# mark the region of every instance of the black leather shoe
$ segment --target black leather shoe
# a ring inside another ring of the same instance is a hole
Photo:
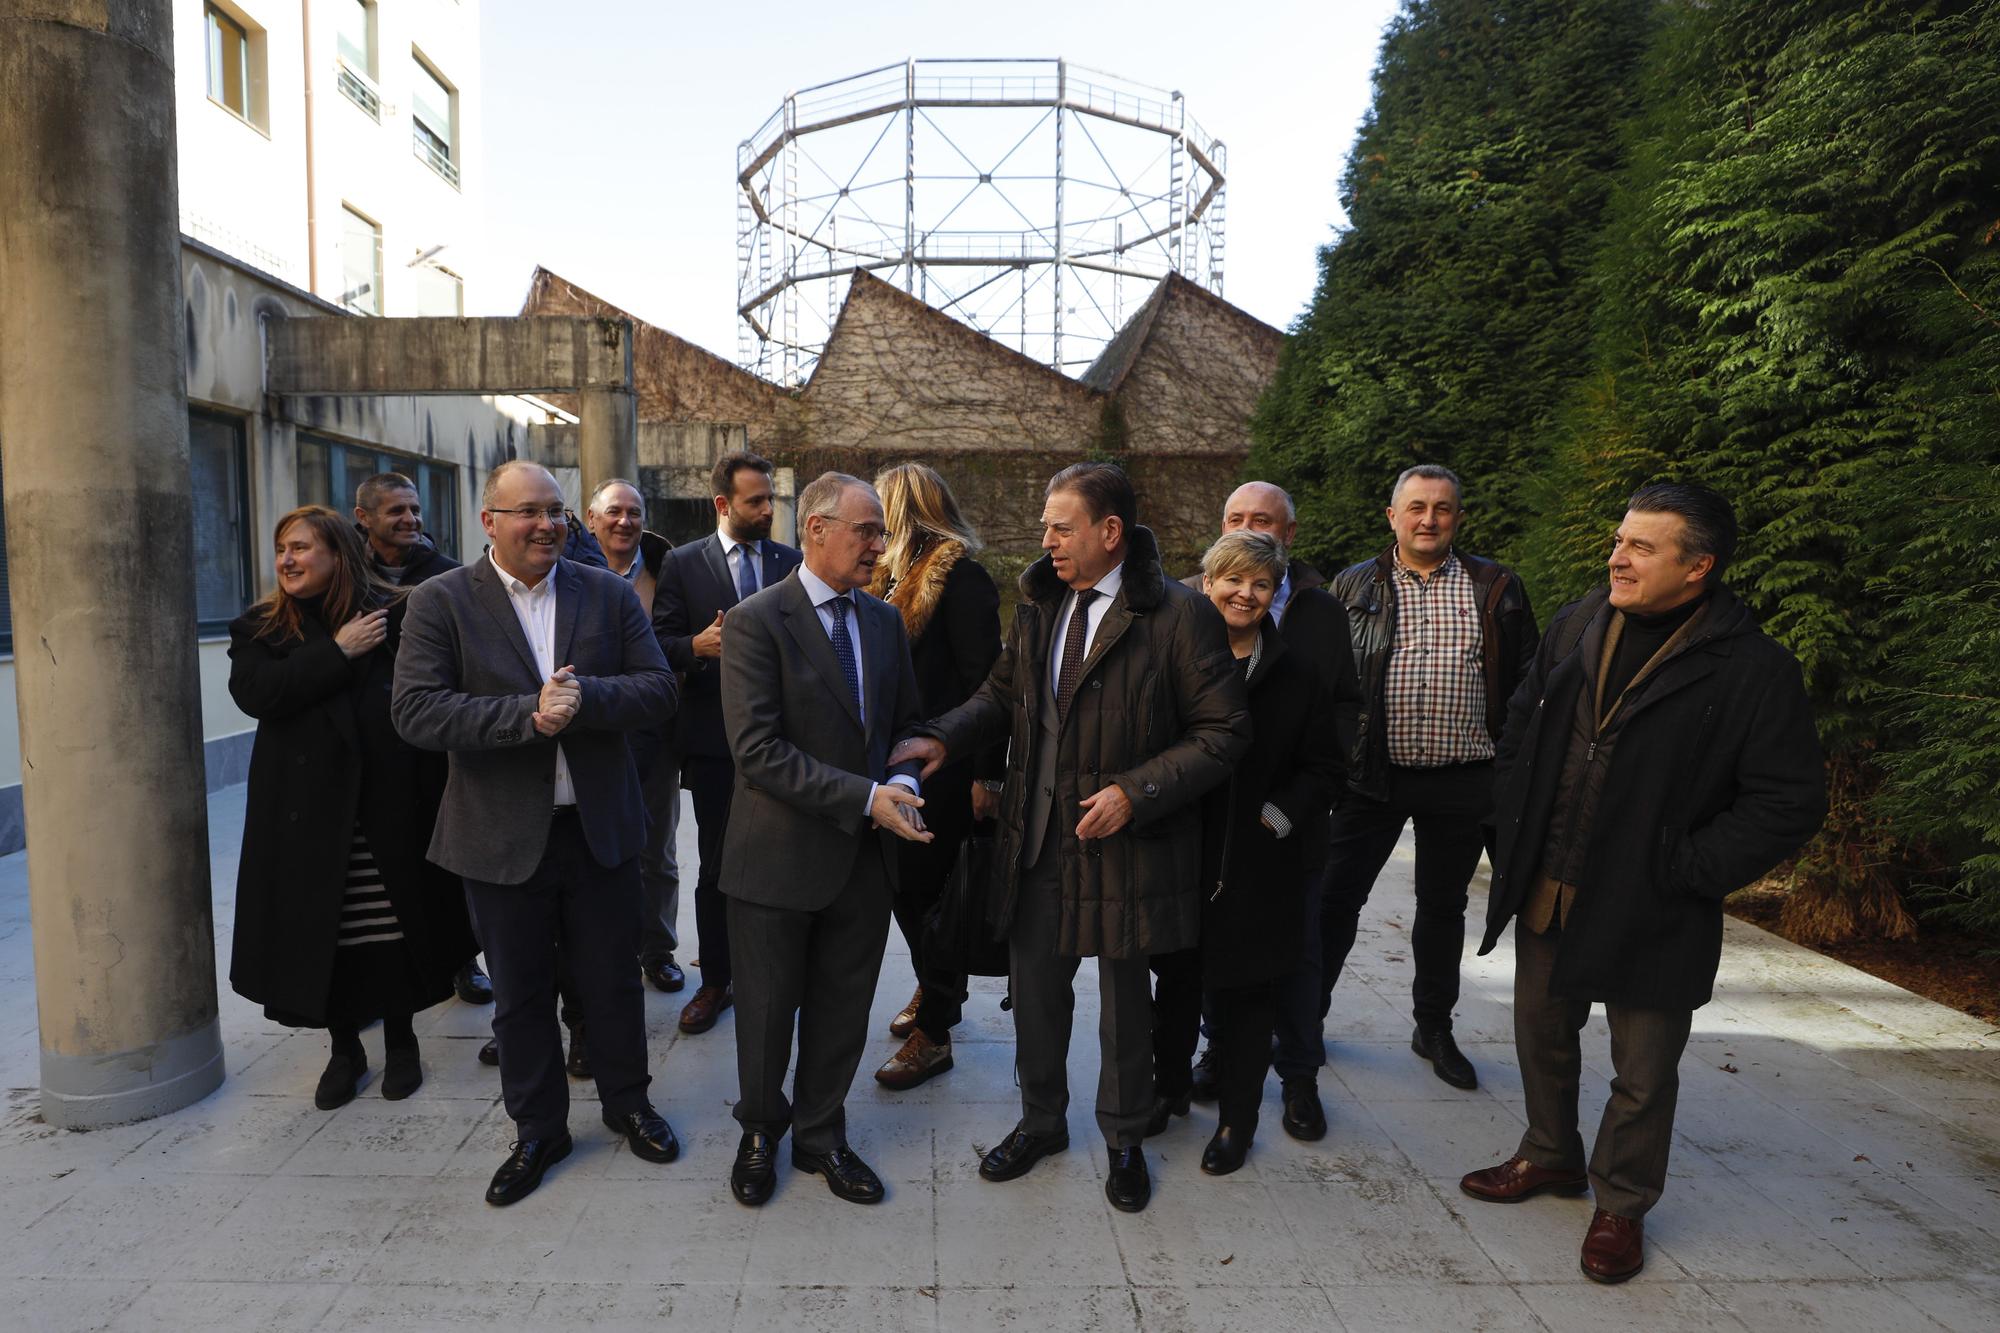
[[[388,1100],[402,1100],[413,1094],[423,1083],[423,1074],[418,1046],[412,1045],[406,1047],[393,1046],[386,1049],[381,1095]]]
[[[1192,1070],[1191,1097],[1193,1101],[1207,1104],[1215,1101],[1218,1096],[1219,1062],[1213,1043],[1205,1045]]]
[[[590,1080],[593,1072],[588,1053],[584,1025],[580,1023],[570,1029],[570,1042],[565,1068],[570,1078],[582,1080]]]
[[[498,1206],[510,1205],[533,1193],[549,1168],[569,1155],[573,1147],[572,1137],[565,1131],[557,1138],[517,1141],[510,1156],[496,1172],[485,1194],[486,1202]]]
[[[482,1046],[477,1054],[477,1059],[484,1065],[497,1067],[499,1063],[499,1054],[497,1038],[489,1038]]]
[[[1323,1105],[1317,1092],[1316,1081],[1301,1079],[1283,1084],[1283,1111],[1282,1126],[1292,1138],[1302,1141],[1317,1141],[1324,1137],[1327,1127]]]
[[[358,1086],[368,1069],[365,1053],[357,1046],[353,1053],[336,1052],[332,1055],[316,1086],[314,1099],[316,1107],[321,1110],[334,1110],[354,1099]]]
[[[1143,1210],[1150,1200],[1151,1188],[1147,1164],[1141,1147],[1111,1148],[1109,1152],[1109,1171],[1105,1186],[1105,1194],[1112,1206],[1121,1211],[1135,1213]]]
[[[677,992],[684,988],[685,978],[683,971],[676,963],[671,953],[663,957],[647,960],[641,964],[643,978],[657,990],[668,993]]]
[[[1220,1176],[1233,1173],[1243,1165],[1250,1147],[1252,1134],[1225,1125],[1218,1128],[1203,1152],[1200,1162],[1201,1171],[1212,1176]]]
[[[774,1165],[776,1141],[771,1135],[762,1131],[750,1130],[742,1134],[730,1177],[731,1193],[739,1203],[753,1207],[762,1205],[771,1198],[775,1185]]]
[[[634,1156],[646,1161],[661,1164],[672,1162],[679,1154],[679,1144],[671,1127],[649,1102],[640,1109],[617,1116],[607,1110],[601,1117],[606,1126],[626,1139]]]
[[[1437,1076],[1444,1081],[1458,1088],[1470,1090],[1477,1087],[1477,1077],[1473,1067],[1456,1045],[1449,1028],[1419,1026],[1413,1033],[1411,1047],[1414,1052],[1430,1061]]]
[[[1187,1116],[1191,1108],[1191,1093],[1183,1092],[1177,1097],[1164,1096],[1156,1092],[1145,1130],[1145,1137],[1154,1137],[1164,1132],[1169,1127],[1172,1116]]]
[[[824,1176],[833,1195],[845,1201],[861,1204],[880,1203],[885,1195],[884,1187],[875,1172],[849,1148],[843,1145],[819,1154],[799,1149],[795,1144],[792,1156],[793,1165],[799,1170]]]
[[[492,1004],[494,997],[490,980],[475,961],[469,961],[458,970],[453,979],[454,990],[462,1002],[474,1005]]]
[[[1017,1125],[1004,1141],[984,1155],[979,1168],[979,1175],[988,1181],[1001,1182],[1012,1180],[1024,1175],[1042,1157],[1068,1149],[1069,1140],[1066,1130],[1038,1136]]]

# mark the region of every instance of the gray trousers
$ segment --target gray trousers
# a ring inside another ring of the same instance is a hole
[[[1023,1102],[1022,1128],[1044,1135],[1065,1129],[1069,1098],[1067,1064],[1075,1004],[1073,984],[1081,959],[1056,954],[1060,909],[1060,855],[1051,845],[1022,876],[1010,941],[1010,980],[1015,1016],[1017,1070]],[[1152,1003],[1148,958],[1099,959],[1101,1066],[1095,1119],[1108,1145],[1115,1148],[1141,1146],[1151,1105],[1152,1067]]]
[[[642,963],[667,958],[678,949],[677,926],[680,895],[677,842],[681,811],[680,765],[676,755],[664,752],[658,756],[642,788],[649,824],[647,843],[640,857],[642,908],[638,956]]]
[[[1614,1077],[1587,1167],[1597,1206],[1618,1216],[1639,1219],[1658,1201],[1665,1185],[1679,1082],[1678,1065],[1690,1035],[1693,1011],[1644,1009],[1607,1003]],[[1574,1170],[1584,1167],[1584,1152],[1578,1126],[1578,1096],[1581,1068],[1579,1034],[1589,1017],[1591,1003],[1549,995],[1559,936],[1538,934],[1516,921],[1515,1036],[1530,1124],[1517,1153],[1545,1169]]]
[[[767,906],[729,897],[726,902],[736,1008],[735,1028],[740,1095],[733,1115],[746,1130],[761,1130],[777,1138],[791,1127],[796,1149],[820,1154],[846,1145],[844,1104],[868,1038],[868,1022],[891,919],[891,888],[877,834],[869,829],[842,892],[825,909],[806,911]],[[796,1026],[799,1057],[790,1100],[783,1091]]]

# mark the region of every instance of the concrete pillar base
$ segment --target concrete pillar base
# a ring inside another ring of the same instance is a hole
[[[46,1123],[64,1129],[87,1130],[132,1122],[175,1111],[203,1099],[223,1083],[225,1068],[218,1019],[210,1019],[204,1027],[136,1050],[108,1055],[69,1056],[44,1049],[41,1055],[41,1115]]]

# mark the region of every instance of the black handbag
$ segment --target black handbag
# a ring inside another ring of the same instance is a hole
[[[1008,942],[995,937],[988,920],[996,846],[992,836],[970,835],[962,845],[938,901],[923,923],[926,970],[978,976],[1006,976],[1010,973]]]

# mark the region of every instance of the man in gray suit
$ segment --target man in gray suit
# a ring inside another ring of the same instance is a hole
[[[857,478],[829,471],[799,496],[804,564],[784,580],[742,601],[723,621],[721,700],[736,771],[719,886],[726,897],[736,1000],[740,1095],[734,1113],[744,1130],[730,1180],[733,1195],[746,1206],[762,1205],[774,1191],[776,1142],[791,1128],[795,1168],[823,1175],[835,1196],[858,1204],[881,1201],[882,1182],[846,1143],[844,1102],[866,1042],[868,1018],[890,920],[895,861],[890,836],[925,841],[915,764],[890,768],[891,746],[919,720],[920,700],[902,620],[894,609],[863,592],[887,543],[882,506],[872,487]],[[791,1100],[783,1092],[796,1024],[800,1048]]]
[[[555,1005],[558,940],[563,948],[587,1029],[604,1122],[647,1161],[671,1162],[679,1148],[671,1129],[648,1102],[642,983],[630,964],[637,941],[646,812],[626,733],[667,723],[675,708],[675,683],[632,587],[617,575],[559,559],[568,521],[556,479],[539,465],[517,460],[494,469],[487,480],[480,519],[491,544],[488,557],[429,580],[410,595],[396,670],[392,717],[405,741],[450,755],[450,770],[428,859],[460,876],[493,977],[503,1097],[520,1139],[486,1191],[488,1203],[509,1205],[533,1191],[549,1167],[569,1154],[568,1095]]]

